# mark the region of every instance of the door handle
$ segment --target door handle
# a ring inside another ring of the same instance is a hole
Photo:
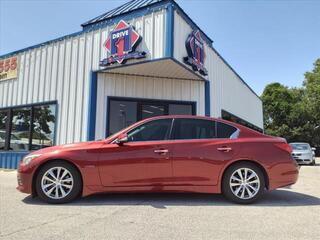
[[[230,147],[218,147],[217,150],[223,152],[228,152],[232,151],[232,148]]]
[[[163,154],[165,154],[169,152],[169,150],[165,149],[157,149],[159,150],[154,150],[154,153]]]

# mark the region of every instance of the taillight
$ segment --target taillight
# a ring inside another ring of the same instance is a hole
[[[291,154],[292,153],[292,149],[290,145],[286,143],[278,143],[274,144],[275,146]]]

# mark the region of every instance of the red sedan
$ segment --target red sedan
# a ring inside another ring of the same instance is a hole
[[[37,196],[48,203],[63,203],[71,201],[78,197],[104,192],[188,192],[223,193],[226,198],[238,203],[251,203],[260,197],[265,190],[271,190],[293,184],[297,181],[299,167],[291,155],[291,148],[284,139],[265,135],[240,125],[219,119],[205,117],[185,116],[166,116],[147,119],[137,123],[104,140],[51,147],[33,152],[22,160],[18,172],[18,190]]]

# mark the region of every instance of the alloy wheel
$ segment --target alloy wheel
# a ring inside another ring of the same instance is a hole
[[[66,168],[62,167],[52,167],[43,174],[41,181],[41,188],[44,194],[48,197],[52,199],[62,199],[66,197],[72,190],[73,189],[74,181],[72,174]]]
[[[261,185],[259,177],[257,173],[253,170],[249,168],[239,168],[233,172],[230,178],[229,185],[232,192],[235,196],[241,199],[245,200],[253,198],[259,191]]]

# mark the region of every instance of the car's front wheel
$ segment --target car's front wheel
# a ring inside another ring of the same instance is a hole
[[[239,203],[246,204],[251,203],[255,201],[263,194],[265,187],[265,183],[264,176],[262,172],[259,167],[252,163],[246,162],[240,162],[240,163],[233,165],[227,169],[223,177],[222,188],[223,193],[226,198],[234,202]]]
[[[76,168],[72,165],[66,162],[62,161],[55,161],[47,164],[42,167],[39,171],[36,178],[36,184],[35,182],[36,191],[39,197],[46,202],[51,203],[64,203],[69,202],[73,200],[78,197],[81,191],[82,186],[82,182],[80,174]]]

